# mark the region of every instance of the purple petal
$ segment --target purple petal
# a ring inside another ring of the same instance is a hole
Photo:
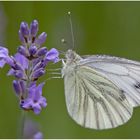
[[[43,106],[45,108],[47,105],[46,98],[42,96],[39,101],[42,108]]]
[[[15,70],[14,69],[10,69],[7,74],[8,76],[13,75],[15,74]]]
[[[39,93],[40,97],[42,94],[42,89],[45,84],[45,82],[41,83],[37,86],[36,92]]]
[[[7,62],[3,59],[1,59],[0,62],[0,68],[3,68],[6,63]]]
[[[11,67],[14,66],[14,60],[12,56],[10,56],[12,57],[8,56],[4,58],[5,62],[11,66]]]
[[[8,49],[0,46],[0,58],[4,58],[8,56]]]
[[[24,56],[18,53],[16,53],[14,57],[16,61],[20,64],[21,64],[21,65],[24,69],[28,69],[28,59]]]
[[[38,104],[34,104],[33,109],[34,113],[38,115],[41,111],[41,106]]]
[[[42,94],[42,89],[45,83],[44,82],[40,84],[36,87],[34,97],[33,95],[33,100],[38,101],[39,101]]]
[[[54,63],[58,62],[59,58],[58,59],[59,53],[55,48],[53,48],[49,51],[48,51],[45,57],[46,60],[49,61],[53,61]]]

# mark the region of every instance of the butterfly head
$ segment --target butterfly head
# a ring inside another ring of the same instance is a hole
[[[65,57],[66,57],[67,62],[69,62],[70,63],[79,61],[81,58],[76,52],[72,50],[68,50],[66,53]]]

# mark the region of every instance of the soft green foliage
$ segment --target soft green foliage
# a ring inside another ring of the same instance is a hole
[[[66,47],[62,45],[60,40],[63,38],[68,41],[67,46],[70,47],[72,43],[71,40],[70,28],[68,19],[67,12],[71,10],[74,30],[76,48],[75,49],[80,55],[91,54],[106,54],[123,57],[140,61],[140,2],[1,2],[0,5],[2,5],[7,18],[6,35],[5,42],[0,43],[0,45],[4,45],[9,48],[10,52],[14,53],[17,47],[20,43],[18,39],[18,31],[21,21],[26,21],[30,23],[33,19],[37,19],[39,21],[40,31],[45,31],[48,35],[47,41],[44,45],[50,48],[54,47],[60,50],[66,50]],[[48,104],[47,108],[42,111],[40,115],[36,116],[32,113],[30,113],[33,119],[39,122],[43,131],[45,138],[140,138],[140,107],[134,109],[134,113],[131,120],[126,124],[120,127],[113,129],[101,131],[86,129],[79,126],[69,117],[66,109],[63,85],[63,79],[52,79],[54,80],[49,80],[43,90],[43,95],[47,97]],[[9,67],[3,68],[0,73],[0,138],[16,138],[17,134],[17,127],[21,111],[18,107],[18,104],[12,88],[12,77],[6,77],[6,73]],[[56,66],[50,65],[50,68],[54,67],[56,68],[61,67],[61,64]]]

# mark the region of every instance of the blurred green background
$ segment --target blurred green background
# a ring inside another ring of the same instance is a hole
[[[50,48],[54,47],[60,50],[65,51],[70,48],[72,43],[71,38],[69,20],[67,12],[71,10],[76,49],[75,49],[80,55],[91,54],[106,54],[123,57],[140,61],[140,2],[0,2],[0,45],[8,47],[11,55],[15,53],[17,48],[20,44],[18,37],[18,32],[21,21],[26,21],[29,23],[34,19],[39,20],[39,33],[45,31],[48,35],[47,41],[44,45]],[[48,104],[47,108],[42,111],[40,115],[35,115],[31,112],[28,113],[36,122],[40,123],[41,129],[44,135],[44,138],[140,138],[140,107],[134,109],[134,112],[131,120],[124,125],[114,129],[100,131],[82,128],[73,121],[69,116],[67,112],[65,103],[63,79],[54,79],[48,81],[43,89],[43,95],[47,98]],[[6,74],[9,68],[7,65],[5,68],[0,70],[0,138],[16,138],[17,136],[18,122],[20,117],[21,111],[19,107],[18,101],[13,91],[12,84],[13,77],[7,77]],[[60,63],[54,66],[50,64],[49,68],[60,68],[61,64]],[[67,42],[66,46],[60,42],[63,37]],[[47,75],[40,79],[42,81],[51,75]]]

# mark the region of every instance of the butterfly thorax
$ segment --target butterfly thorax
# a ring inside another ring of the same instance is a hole
[[[63,63],[62,76],[63,76],[69,73],[69,74],[73,72],[73,69],[74,71],[78,63],[82,58],[74,51],[72,50],[68,50],[66,53],[65,58],[66,56],[66,61],[63,61]]]

